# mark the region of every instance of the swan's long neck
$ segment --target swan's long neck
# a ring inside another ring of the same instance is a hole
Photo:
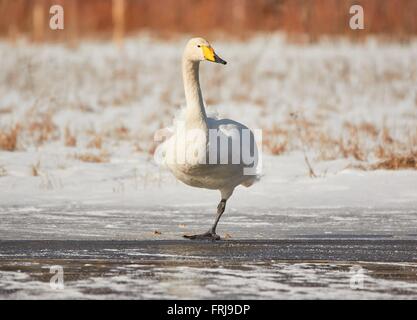
[[[182,63],[182,69],[186,102],[186,127],[189,129],[199,128],[207,130],[207,118],[206,114],[202,95],[199,80],[199,62],[191,61],[184,56]]]

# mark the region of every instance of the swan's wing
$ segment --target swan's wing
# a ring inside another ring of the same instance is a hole
[[[217,157],[217,161],[221,163],[229,163],[238,164],[242,167],[252,167],[256,169],[258,162],[258,152],[254,135],[250,129],[244,125],[231,119],[218,119],[208,118],[207,122],[209,130],[209,146],[208,150],[210,158],[214,159],[214,153]]]

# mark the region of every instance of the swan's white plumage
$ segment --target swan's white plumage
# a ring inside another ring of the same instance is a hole
[[[194,38],[189,41],[184,51],[182,66],[185,93],[187,106],[175,118],[172,130],[172,136],[159,146],[156,152],[161,156],[162,162],[174,175],[178,179],[188,185],[195,187],[220,190],[222,198],[228,200],[237,185],[251,186],[258,178],[256,174],[246,175],[243,170],[250,166],[256,166],[258,159],[258,151],[252,134],[247,127],[240,123],[229,119],[221,119],[207,116],[200,87],[198,74],[200,61],[206,60],[200,46],[207,46],[211,48],[208,42],[201,38]],[[249,151],[251,147],[250,153],[253,157],[255,163],[247,164],[243,163],[242,154],[243,150]],[[242,144],[242,133],[245,129],[250,133],[251,141]],[[228,145],[218,144],[217,149],[214,138],[215,134],[221,139],[228,139]],[[231,147],[237,144],[241,146],[241,150]],[[214,157],[218,157],[216,163],[210,164]],[[240,161],[231,163],[233,159]],[[196,134],[189,134],[194,130]]]

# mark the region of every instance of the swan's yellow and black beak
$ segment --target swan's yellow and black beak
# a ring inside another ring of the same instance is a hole
[[[225,65],[227,64],[227,62],[220,58],[214,51],[212,47],[208,46],[202,46],[203,52],[205,59],[212,62],[219,63]]]

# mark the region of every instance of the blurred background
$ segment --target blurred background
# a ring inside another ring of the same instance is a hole
[[[361,171],[417,169],[417,0],[84,0],[0,0],[0,187],[16,186],[9,196],[19,202],[25,192],[32,197],[46,190],[54,190],[61,195],[68,193],[70,198],[95,192],[127,194],[130,190],[136,198],[138,186],[168,186],[169,176],[164,176],[153,161],[153,154],[159,142],[154,139],[156,130],[170,127],[185,103],[181,72],[182,49],[191,36],[202,36],[209,40],[218,54],[228,62],[227,67],[203,62],[200,77],[208,114],[237,120],[263,132],[262,144],[266,170],[278,163],[287,170],[269,170],[270,187],[264,179],[258,188],[278,189],[277,181],[291,182],[301,177],[324,177],[330,172],[337,173],[352,169]],[[64,30],[50,30],[50,6],[60,4],[64,9]],[[362,5],[364,12],[364,30],[350,30],[351,5]],[[183,186],[186,196],[190,190]]]
[[[347,35],[353,37],[360,37],[371,34],[381,34],[393,37],[406,38],[417,33],[417,1],[413,0],[163,0],[159,1],[147,0],[0,0],[0,36],[14,39],[24,34],[34,40],[65,40],[74,41],[81,37],[106,37],[113,36],[118,42],[124,35],[145,30],[151,30],[160,34],[187,33],[207,33],[220,32],[238,36],[245,36],[258,32],[279,30],[294,35],[301,34],[308,35],[311,40],[321,35]],[[350,18],[349,9],[355,3],[364,7],[366,27],[361,33],[352,33],[347,22]],[[61,4],[65,9],[65,30],[58,32],[51,31],[48,25],[49,7],[55,4]]]

